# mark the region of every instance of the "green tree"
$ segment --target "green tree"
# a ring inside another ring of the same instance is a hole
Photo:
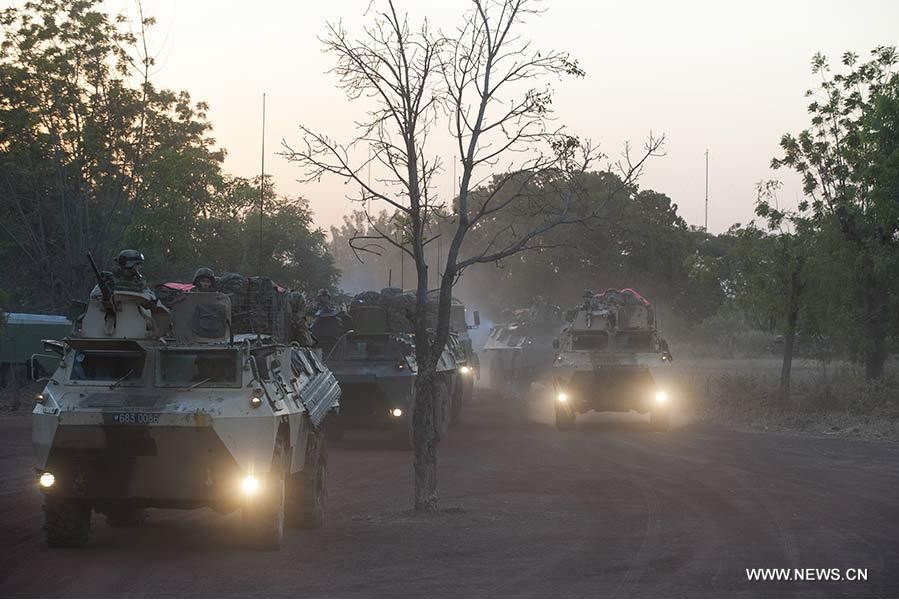
[[[839,253],[850,253],[854,263],[845,280],[846,285],[856,285],[858,302],[862,307],[863,327],[855,338],[864,358],[866,379],[881,377],[888,350],[887,339],[895,324],[892,320],[897,303],[896,273],[899,242],[899,73],[895,70],[899,57],[894,47],[880,46],[871,51],[871,60],[862,63],[854,53],[845,53],[841,61],[845,72],[833,73],[826,57],[817,53],[812,62],[812,72],[821,78],[820,85],[805,95],[813,98],[807,109],[811,117],[811,126],[797,135],[785,134],[780,142],[784,155],[771,161],[774,168],[790,167],[801,174],[808,199],[799,204],[799,212],[814,218],[822,229],[834,225],[841,234]]]
[[[148,78],[154,59],[148,55],[144,36],[154,19],[141,16],[135,36],[122,19],[112,20],[98,8],[99,0],[48,0],[5,9],[0,14],[5,34],[0,53],[0,227],[15,249],[0,258],[5,267],[4,285],[31,295],[33,307],[59,310],[70,298],[85,295],[91,280],[84,253],[91,251],[102,264],[113,256],[139,209],[154,205],[175,211],[165,204],[183,202],[188,194],[205,185],[207,177],[218,169],[224,153],[214,149],[203,104],[193,104],[187,94],[157,89]],[[44,301],[34,299],[37,288]]]
[[[779,209],[776,191],[782,186],[777,180],[759,183],[756,214],[765,220],[764,230],[753,224],[735,231],[737,239],[734,252],[737,263],[733,280],[737,302],[747,312],[761,315],[783,333],[784,339],[780,385],[781,397],[784,401],[789,399],[794,350],[801,318],[816,295],[811,292],[808,265],[815,258],[813,251],[815,240],[814,221],[793,210]]]

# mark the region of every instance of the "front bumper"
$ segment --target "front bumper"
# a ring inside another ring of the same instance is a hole
[[[212,427],[112,426],[60,425],[57,429],[45,466],[40,472],[50,471],[56,480],[50,488],[41,488],[45,494],[71,498],[79,498],[95,503],[123,501],[142,506],[173,507],[218,506],[236,504],[242,501],[240,483],[245,473]],[[263,468],[268,473],[270,463]]]

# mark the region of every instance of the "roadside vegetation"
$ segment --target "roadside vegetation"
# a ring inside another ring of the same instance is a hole
[[[54,0],[17,4],[0,11],[0,288],[5,294],[4,306],[27,312],[63,313],[72,299],[85,297],[94,281],[85,257],[88,251],[104,266],[124,247],[138,247],[146,256],[145,274],[151,282],[169,279],[188,280],[200,262],[227,271],[257,272],[261,264],[264,273],[287,285],[305,290],[332,286],[339,275],[325,247],[325,233],[313,225],[308,201],[276,195],[272,182],[266,182],[262,248],[259,233],[260,180],[223,173],[224,150],[214,140],[206,102],[195,101],[187,91],[160,89],[153,80],[155,60],[146,38],[155,21],[148,15],[135,24],[106,14],[98,0]]]

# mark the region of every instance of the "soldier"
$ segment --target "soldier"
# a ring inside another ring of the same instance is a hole
[[[315,302],[314,308],[312,312],[313,315],[320,313],[328,313],[333,312],[332,298],[327,289],[322,288],[318,291]]]
[[[116,265],[113,270],[112,277],[115,289],[134,291],[143,291],[149,289],[140,271],[144,261],[144,255],[140,252],[135,250],[127,249],[121,251],[116,258]]]
[[[290,317],[289,336],[291,341],[297,341],[300,345],[312,347],[315,343],[315,340],[308,328],[305,317],[305,309],[306,305],[304,296],[301,292],[295,291],[290,291],[288,297],[290,308]]]
[[[207,267],[201,267],[195,272],[193,280],[194,291],[203,292],[213,292],[217,291],[216,278],[212,269]]]

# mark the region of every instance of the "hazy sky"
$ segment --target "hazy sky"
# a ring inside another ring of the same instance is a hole
[[[899,2],[647,2],[558,0],[545,2],[546,14],[532,21],[526,32],[542,47],[569,51],[587,71],[586,79],[555,84],[557,118],[575,133],[599,142],[606,153],[617,156],[626,140],[639,143],[650,130],[667,135],[667,155],[649,163],[640,185],[666,193],[680,206],[680,214],[691,224],[702,225],[704,197],[704,151],[710,149],[709,229],[716,232],[751,218],[757,180],[776,176],[767,168],[784,131],[797,131],[808,123],[803,92],[815,83],[808,66],[814,51],[823,51],[836,61],[845,49],[865,54],[877,44],[899,45]],[[309,197],[319,226],[338,224],[351,207],[344,198],[347,188],[334,178],[317,185],[299,185],[297,167],[276,156],[281,140],[298,141],[296,126],[300,121],[346,141],[362,108],[346,101],[327,71],[332,64],[318,40],[326,21],[342,19],[351,30],[362,24],[369,0],[298,1],[144,0],[144,10],[159,20],[149,42],[158,55],[156,82],[166,87],[189,90],[195,99],[208,101],[218,143],[227,149],[226,171],[250,177],[260,170],[261,93],[267,92],[266,171],[274,176],[279,192]],[[397,2],[417,15],[426,14],[435,25],[450,31],[468,5],[467,1]],[[788,183],[781,197],[793,203],[799,191],[794,176],[777,174]],[[130,0],[106,0],[111,12],[135,9]],[[443,177],[443,194],[450,194],[451,171]]]

